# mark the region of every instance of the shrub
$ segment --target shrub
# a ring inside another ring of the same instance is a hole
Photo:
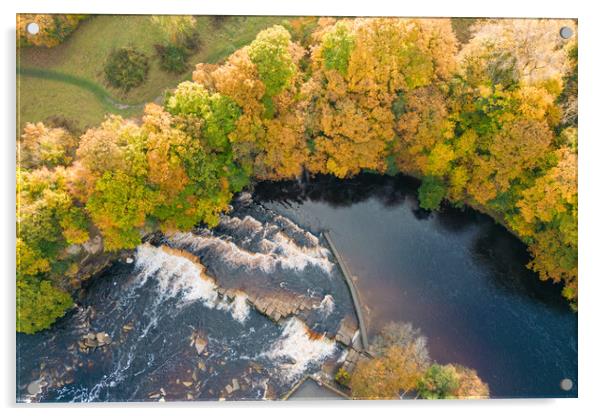
[[[345,370],[343,368],[339,368],[338,372],[336,374],[335,378],[336,382],[343,386],[348,386],[351,378],[350,374]]]
[[[105,72],[106,78],[111,86],[121,89],[126,92],[133,88],[142,84],[146,78],[148,73],[149,67],[148,57],[146,55],[132,47],[125,47],[114,51],[110,54],[105,67]]]
[[[184,48],[176,46],[170,44],[166,45],[156,44],[155,47],[160,60],[160,65],[163,70],[174,73],[181,73],[185,71],[187,67],[188,52]]]

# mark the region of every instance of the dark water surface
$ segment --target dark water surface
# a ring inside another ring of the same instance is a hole
[[[347,289],[329,251],[318,237],[303,230],[286,218],[269,211],[254,202],[238,205],[233,213],[223,216],[218,227],[211,231],[202,228],[191,233],[181,233],[138,247],[131,263],[119,262],[92,281],[82,294],[78,305],[50,329],[34,335],[17,334],[17,399],[21,401],[97,401],[218,400],[257,400],[280,397],[305,375],[315,372],[325,363],[333,363],[342,356],[343,349],[332,340],[343,318],[354,313]],[[276,323],[256,311],[246,300],[251,290],[257,296],[293,295],[311,300],[315,306],[294,317],[289,317]],[[110,346],[86,352],[79,349],[78,343],[87,333],[107,332],[114,341]],[[27,384],[39,379],[44,385],[41,395],[27,395]],[[218,295],[218,287],[238,290],[234,300],[224,299]],[[206,350],[198,354],[193,342],[200,333],[207,342]],[[202,279],[194,260],[202,263],[214,281]],[[186,253],[184,257],[162,249],[161,244]]]
[[[345,317],[354,315],[349,293],[321,232],[327,228],[357,281],[372,337],[388,321],[409,321],[427,337],[432,358],[442,363],[453,362],[474,368],[489,385],[493,397],[574,397],[577,393],[577,318],[560,296],[560,288],[541,281],[524,266],[530,259],[523,244],[490,219],[471,210],[444,209],[433,215],[416,208],[416,182],[408,178],[362,175],[353,180],[317,179],[307,183],[262,183],[256,189],[252,202],[242,197],[214,230],[199,229],[138,247],[130,264],[121,261],[93,280],[82,293],[77,306],[50,329],[34,335],[17,334],[17,400],[22,401],[77,401],[210,400],[253,400],[282,397],[299,379],[343,358],[343,349],[330,340]],[[259,313],[245,301],[252,291],[253,296],[296,296],[311,300],[315,306],[299,315],[276,323]],[[109,347],[84,352],[77,345],[88,332],[106,331],[114,341]],[[32,396],[27,393],[28,384],[37,379],[44,385],[40,394]],[[198,333],[208,342],[205,351],[198,355],[193,342]],[[222,299],[216,287],[239,290],[234,299]],[[558,384],[567,377],[576,383],[570,392],[562,391]],[[196,261],[202,263],[212,280],[202,279]],[[186,253],[183,257],[158,247],[162,244]]]
[[[416,199],[417,182],[407,177],[390,178],[371,175],[362,175],[354,179],[342,181],[330,177],[318,178],[309,184],[287,183],[259,185],[255,195],[267,206],[315,233],[328,228],[356,281],[365,310],[371,337],[388,321],[407,321],[420,328],[427,338],[431,357],[442,363],[453,362],[474,368],[489,385],[492,397],[575,397],[577,393],[577,318],[560,295],[560,287],[539,280],[536,274],[525,268],[530,258],[524,245],[491,219],[470,209],[460,210],[445,206],[440,213],[429,213],[419,209]],[[560,388],[560,381],[569,377],[575,384],[568,393]]]

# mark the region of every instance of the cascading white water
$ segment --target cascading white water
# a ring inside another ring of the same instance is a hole
[[[284,378],[289,380],[304,372],[311,364],[319,363],[331,356],[337,351],[336,342],[322,335],[315,335],[311,334],[307,327],[302,321],[294,317],[286,321],[280,338],[272,345],[271,349],[262,354],[272,360],[284,362],[277,368]]]
[[[231,303],[220,299],[217,291],[218,287],[212,279],[205,275],[201,265],[195,263],[188,258],[171,253],[164,248],[143,244],[137,248],[136,261],[136,267],[139,271],[139,280],[135,283],[142,287],[151,277],[157,284],[159,299],[164,300],[180,296],[178,305],[182,306],[190,302],[201,300],[208,308],[216,308],[228,311],[232,314],[233,318],[242,323],[247,319],[249,312],[249,307],[244,294],[237,294]]]
[[[289,270],[302,271],[310,265],[321,269],[329,275],[334,266],[329,257],[329,250],[320,246],[310,247],[302,247],[283,233],[279,232],[274,233],[271,237],[262,239],[258,244],[258,252],[253,252],[240,247],[233,242],[214,235],[210,231],[206,231],[201,234],[185,233],[178,233],[170,237],[170,242],[177,247],[194,250],[202,250],[207,249],[211,250],[224,261],[235,267],[243,267],[249,270],[258,269],[266,273],[271,273],[275,271],[277,266]]]
[[[334,299],[332,295],[327,294],[320,303],[317,308],[318,309],[323,313],[324,318],[328,317],[334,310],[335,306],[335,304]]]

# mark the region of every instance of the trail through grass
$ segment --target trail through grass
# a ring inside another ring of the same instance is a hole
[[[208,16],[196,16],[201,42],[199,51],[189,58],[189,70],[182,74],[168,73],[160,69],[154,45],[165,42],[162,32],[152,22],[149,15],[97,15],[84,22],[63,44],[51,49],[33,47],[20,49],[18,58],[19,66],[17,76],[19,88],[18,94],[19,132],[25,123],[41,121],[50,116],[64,116],[81,128],[100,123],[108,112],[128,117],[141,114],[144,103],[154,101],[163,96],[164,92],[185,80],[190,79],[194,65],[201,62],[214,63],[221,61],[237,49],[251,42],[259,31],[287,19],[275,16],[230,16],[217,23]],[[124,46],[134,46],[150,57],[150,66],[148,77],[142,85],[126,93],[109,86],[104,78],[104,64],[111,51]]]

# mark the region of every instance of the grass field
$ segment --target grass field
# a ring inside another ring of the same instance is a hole
[[[201,49],[189,59],[190,69],[183,74],[170,74],[160,69],[153,45],[164,42],[163,34],[151,20],[150,16],[120,15],[98,15],[87,20],[62,44],[52,49],[33,47],[19,49],[18,64],[21,70],[17,77],[19,85],[17,101],[19,118],[18,125],[20,131],[25,123],[40,121],[50,116],[60,115],[70,119],[80,129],[97,124],[109,113],[116,113],[128,116],[139,114],[142,110],[142,104],[160,98],[166,89],[172,88],[185,79],[189,79],[195,64],[200,62],[217,63],[237,49],[253,40],[256,34],[262,29],[282,22],[286,18],[274,16],[259,16],[255,17],[233,16],[216,23],[208,16],[196,17],[201,41]],[[148,78],[142,85],[126,93],[108,86],[105,80],[103,71],[105,60],[111,51],[122,46],[134,46],[151,57]],[[120,104],[132,106],[127,108],[120,108]]]

